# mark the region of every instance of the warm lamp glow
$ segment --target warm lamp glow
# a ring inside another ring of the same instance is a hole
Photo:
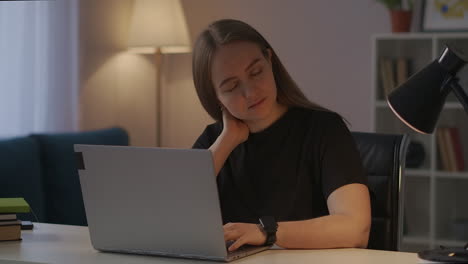
[[[181,53],[190,52],[190,42],[184,14],[179,0],[136,0],[134,4],[131,20],[128,47],[131,52],[146,53],[155,53],[159,48],[161,53]]]

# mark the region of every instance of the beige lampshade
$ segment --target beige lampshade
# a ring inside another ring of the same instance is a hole
[[[130,27],[128,47],[132,52],[145,53],[152,53],[159,49],[163,53],[171,53],[190,52],[190,42],[184,14],[179,0],[135,0],[130,22]]]

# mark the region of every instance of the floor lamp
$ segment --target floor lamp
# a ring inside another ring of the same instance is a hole
[[[128,48],[132,53],[147,54],[154,54],[156,73],[156,97],[155,106],[156,138],[155,142],[157,147],[162,147],[162,118],[161,77],[165,54],[190,53],[190,42],[187,27],[180,0],[135,0],[131,16]]]

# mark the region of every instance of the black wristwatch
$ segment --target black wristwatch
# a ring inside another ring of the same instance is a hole
[[[278,226],[277,222],[273,216],[264,216],[259,219],[259,226],[266,236],[266,240],[265,245],[273,245],[276,241],[276,234]]]

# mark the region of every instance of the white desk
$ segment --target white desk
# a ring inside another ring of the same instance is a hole
[[[46,224],[34,223],[34,230],[22,232],[22,241],[0,243],[0,263],[6,263],[2,260],[9,260],[72,264],[93,263],[193,263],[211,263],[204,261],[146,256],[109,253],[102,253],[92,248],[87,227]],[[335,249],[333,250],[270,250],[238,260],[232,263],[272,264],[277,263],[291,263],[344,264],[368,264],[418,263],[417,254],[407,253],[359,249]]]

